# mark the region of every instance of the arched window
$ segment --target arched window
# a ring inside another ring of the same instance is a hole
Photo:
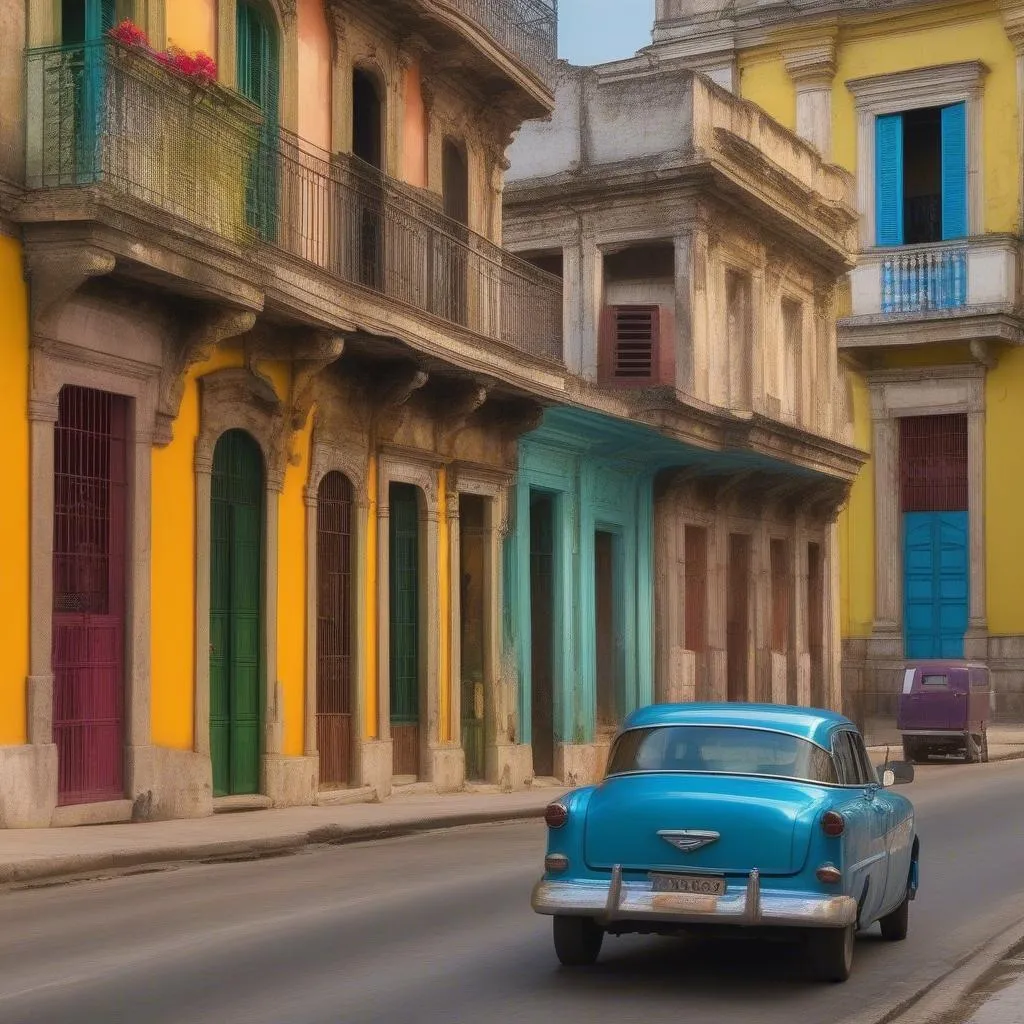
[[[384,108],[381,85],[374,74],[362,68],[355,68],[353,75],[352,95],[353,111],[353,155],[378,170],[383,170],[383,137],[383,116]]]

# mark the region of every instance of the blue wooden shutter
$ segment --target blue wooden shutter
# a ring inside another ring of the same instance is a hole
[[[876,117],[876,141],[875,150],[876,178],[875,201],[876,231],[876,244],[880,246],[891,246],[902,245],[904,240],[903,179],[904,166],[903,153],[903,117],[899,114]]]
[[[967,166],[966,107],[965,102],[942,108],[941,118],[942,232],[943,240],[963,238],[968,235],[967,190]]]

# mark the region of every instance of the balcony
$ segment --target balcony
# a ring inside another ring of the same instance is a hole
[[[870,250],[863,253],[856,269],[851,274],[851,315],[840,322],[841,347],[851,349],[969,341],[1020,341],[1022,328],[1017,311],[1020,293],[1020,243],[1013,236],[993,234],[949,242]]]
[[[517,364],[522,356],[551,365],[561,365],[562,283],[443,215],[426,196],[337,154],[330,154],[284,132],[266,133],[258,110],[227,89],[198,86],[165,70],[154,60],[109,42],[84,46],[31,51],[26,56],[27,124],[26,184],[30,192],[20,216],[38,240],[58,224],[73,233],[86,221],[99,224],[100,245],[116,255],[119,270],[178,293],[214,297],[227,279],[258,290],[268,306],[277,305],[301,319],[320,319],[332,326],[351,325],[354,310],[368,312],[357,328],[373,334],[441,333],[469,354],[480,348],[471,338],[484,339]]]

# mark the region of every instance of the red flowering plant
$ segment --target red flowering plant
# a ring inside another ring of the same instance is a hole
[[[130,19],[125,19],[109,31],[109,36],[114,40],[126,46],[139,47],[149,49],[148,39],[144,31],[133,23]]]
[[[169,69],[204,86],[208,86],[217,81],[217,66],[213,58],[201,51],[191,55],[179,47],[173,46],[162,52],[151,51],[146,33],[129,19],[125,19],[108,32],[111,39],[125,46],[143,49],[163,65]]]

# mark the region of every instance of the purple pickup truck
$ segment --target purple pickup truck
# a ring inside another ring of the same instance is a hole
[[[898,698],[897,726],[901,733],[904,755],[906,761],[921,761],[934,754],[961,754],[967,762],[988,761],[988,727],[992,709],[992,694],[988,667],[983,664],[964,661],[927,661],[908,664],[904,673],[902,690]]]

